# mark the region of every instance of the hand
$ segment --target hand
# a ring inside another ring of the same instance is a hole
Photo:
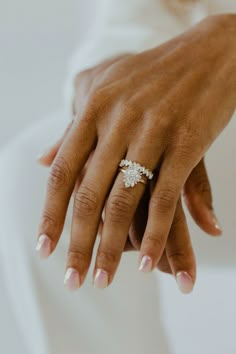
[[[184,188],[184,199],[194,220],[204,231],[216,236],[221,234],[221,230],[219,226],[213,210],[211,189],[203,158],[194,169],[186,181]],[[174,220],[172,224],[168,239],[169,251],[166,252],[167,246],[157,266],[160,271],[171,274],[178,274],[180,270],[185,270],[195,281],[196,275],[196,264],[195,259],[191,245],[190,238],[181,205],[179,205],[175,213]],[[139,250],[147,222],[148,218],[148,208],[151,192],[154,188],[156,181],[152,179],[151,186],[146,188],[144,193],[135,213],[129,232],[124,250],[127,251]],[[69,127],[61,138],[45,152],[39,158],[38,162],[44,166],[51,166],[62,144],[72,125],[70,122]],[[91,157],[90,157],[78,178],[73,194],[76,195],[80,185],[82,182],[90,163]],[[184,283],[178,281],[181,292],[188,293],[192,288],[193,283],[187,284],[184,277]],[[104,222],[101,217],[99,229],[99,233],[101,236]]]
[[[39,248],[49,254],[54,250],[61,234],[69,201],[77,179],[92,150],[96,150],[75,198],[71,241],[68,258],[69,277],[73,277],[83,283],[88,269],[102,211],[106,200],[106,217],[95,266],[95,286],[104,287],[111,283],[125,245],[128,232],[136,209],[145,190],[143,185],[139,184],[132,189],[124,188],[121,172],[116,178],[117,168],[122,157],[137,161],[151,170],[159,165],[160,169],[157,183],[150,199],[148,219],[140,251],[140,261],[142,260],[142,270],[149,271],[156,267],[164,251],[176,208],[179,204],[180,194],[188,177],[214,140],[228,122],[235,108],[235,64],[234,21],[225,16],[221,17],[216,16],[200,23],[190,31],[155,49],[136,55],[125,55],[112,62],[107,62],[78,76],[75,92],[75,108],[76,118],[52,165],[45,204],[39,229]]]

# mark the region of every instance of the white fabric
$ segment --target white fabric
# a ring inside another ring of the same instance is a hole
[[[200,236],[200,231],[190,221],[190,228],[200,264],[213,267],[210,273],[206,267],[202,270],[202,278],[208,285],[213,282],[212,272],[214,272],[216,293],[212,294],[212,287],[197,282],[196,291],[188,298],[178,295],[171,287],[176,287],[174,279],[166,276],[164,282],[164,307],[160,307],[160,281],[156,273],[143,277],[136,270],[137,254],[124,254],[114,285],[104,291],[96,291],[91,285],[91,270],[84,288],[72,295],[63,288],[63,277],[70,226],[70,219],[67,220],[62,239],[54,255],[46,263],[37,259],[34,252],[35,240],[47,177],[47,170],[36,165],[35,156],[46,146],[56,139],[65,128],[67,117],[58,115],[52,117],[38,123],[5,148],[0,155],[0,274],[3,290],[0,295],[2,302],[9,310],[9,322],[6,327],[0,320],[0,341],[4,344],[4,333],[11,330],[12,342],[3,352],[9,354],[152,354],[221,354],[224,343],[227,354],[235,353],[236,349],[232,328],[236,325],[234,306],[234,299],[236,294],[235,277],[234,231],[236,227],[233,209],[236,192],[234,185],[236,172],[227,156],[235,156],[236,150],[235,140],[236,130],[235,122],[231,122],[231,129],[227,129],[209,154],[210,171],[214,184],[215,199],[222,202],[217,208],[225,227],[225,236],[217,240],[213,240],[206,236]],[[84,47],[77,51],[68,81],[70,89],[68,97],[72,97],[72,77],[78,72],[99,62],[112,55],[127,51],[141,51],[159,44],[186,29],[193,23],[210,13],[221,11],[235,11],[235,1],[197,1],[119,0],[100,0],[100,8],[95,28]],[[221,320],[228,320],[224,328],[220,327],[208,306],[211,302],[211,296],[221,306],[217,309]],[[209,328],[219,335],[206,337],[205,347],[200,344],[198,334],[207,323]],[[227,298],[222,296],[223,290],[228,288],[229,275],[232,280]],[[163,322],[168,330],[168,340],[166,339]],[[202,313],[203,299],[207,302]],[[232,318],[227,318],[231,308]],[[188,323],[177,321],[180,317]],[[219,277],[217,267],[222,269]],[[225,331],[220,337],[220,328]],[[226,310],[221,308],[223,300]]]

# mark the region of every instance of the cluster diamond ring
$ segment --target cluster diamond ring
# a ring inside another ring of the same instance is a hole
[[[123,175],[123,180],[126,188],[133,187],[138,183],[141,182],[139,183],[147,184],[148,180],[151,180],[155,174],[143,166],[136,162],[124,159],[122,159],[119,165],[119,171],[123,172],[124,176]]]

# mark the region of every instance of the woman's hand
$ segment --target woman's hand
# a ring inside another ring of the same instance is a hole
[[[150,198],[148,219],[140,251],[141,270],[149,271],[156,267],[164,251],[182,189],[188,177],[214,140],[227,124],[235,109],[235,16],[216,16],[203,21],[188,32],[152,50],[136,55],[127,55],[104,63],[79,75],[76,82],[75,107],[76,118],[53,163],[49,179],[46,200],[39,229],[39,240],[38,249],[47,256],[54,250],[61,234],[69,201],[76,182],[92,150],[95,150],[88,169],[75,197],[71,242],[68,255],[68,272],[66,277],[77,279],[78,285],[83,283],[91,260],[92,251],[105,202],[106,215],[100,244],[95,265],[95,286],[104,287],[111,283],[113,278],[126,242],[128,232],[134,215],[145,189],[142,183],[128,189],[124,187],[121,173],[117,175],[117,171],[120,160],[124,158],[137,161],[151,170],[158,166],[160,170],[157,182]]]
[[[166,247],[157,266],[160,271],[173,275],[178,274],[177,280],[181,291],[187,293],[192,290],[193,284],[196,277],[196,264],[195,259],[191,245],[190,237],[180,201],[174,217],[168,238]],[[215,216],[213,209],[211,188],[203,159],[202,159],[190,174],[185,184],[183,194],[185,202],[194,220],[203,230],[211,235],[217,236],[221,234],[221,229]],[[124,251],[131,251],[140,249],[148,218],[148,208],[150,197],[156,183],[156,181],[152,180],[150,186],[147,186],[134,215],[125,246]],[[45,152],[41,156],[37,161],[44,166],[51,166],[57,154],[59,149],[62,144],[72,125],[71,123],[63,136]],[[90,157],[77,180],[73,195],[77,195],[76,194],[89,166],[91,158]],[[101,235],[103,229],[104,221],[101,217],[99,229],[99,235]],[[190,276],[189,280],[186,276],[187,272]],[[180,271],[185,271],[184,274]]]
[[[181,202],[177,207],[167,242],[168,244],[165,249],[157,266],[160,271],[173,275],[178,274],[177,280],[179,287],[182,292],[187,293],[191,291],[196,277],[196,264],[195,259],[191,245],[190,237],[183,212]],[[218,223],[213,210],[211,189],[203,158],[194,169],[186,181],[184,188],[184,199],[195,222],[207,233],[217,236],[221,234],[221,230]],[[151,186],[146,188],[141,200],[134,215],[127,239],[124,251],[128,251],[139,250],[145,230],[148,218],[148,208],[151,192],[154,188],[156,181],[151,181]],[[64,136],[60,139],[49,149],[41,156],[38,162],[45,166],[50,166],[55,158],[62,143],[71,126],[71,123]],[[77,181],[73,194],[75,195],[84,177],[89,166],[90,159],[89,159]],[[104,222],[101,217],[99,229],[99,233],[101,236]],[[190,278],[186,277],[186,273],[190,274]],[[73,287],[75,284],[68,284]],[[186,271],[184,273],[180,272],[182,270]]]

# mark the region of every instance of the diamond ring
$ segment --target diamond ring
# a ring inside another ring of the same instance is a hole
[[[142,182],[140,183],[147,184],[148,179],[150,180],[154,177],[153,172],[149,171],[148,169],[136,162],[130,161],[131,160],[122,159],[119,165],[119,169],[124,175],[123,180],[126,188],[130,187],[134,187],[137,183]]]

